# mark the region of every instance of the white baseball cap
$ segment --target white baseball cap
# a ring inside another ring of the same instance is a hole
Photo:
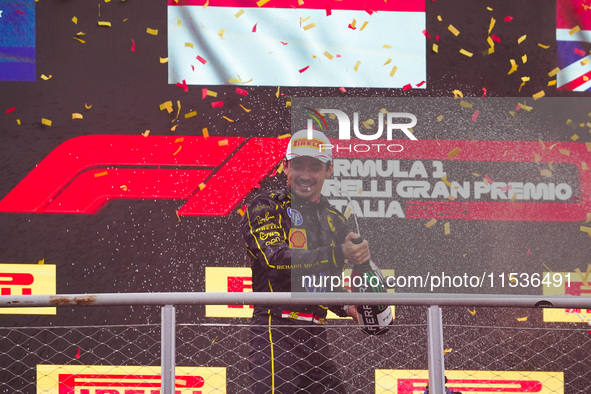
[[[290,160],[297,157],[306,156],[315,158],[325,163],[332,161],[332,146],[330,141],[325,134],[317,130],[312,130],[312,139],[308,138],[308,129],[304,129],[293,134],[287,149],[286,155],[286,159]]]

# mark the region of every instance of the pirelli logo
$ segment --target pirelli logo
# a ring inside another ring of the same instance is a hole
[[[461,392],[465,394],[474,393],[488,393],[492,394],[515,393],[564,394],[564,372],[514,371],[446,371],[447,382],[446,387],[456,392]],[[397,370],[375,369],[375,394],[391,393],[404,394],[423,394],[428,383],[428,370]]]
[[[161,382],[160,367],[122,366],[41,365],[37,365],[37,393],[58,394],[160,394]],[[197,394],[226,393],[226,369],[219,367],[176,367],[175,394]]]
[[[56,266],[48,264],[0,264],[0,295],[56,295]],[[56,314],[56,307],[40,307],[14,308],[0,308],[0,314]]]

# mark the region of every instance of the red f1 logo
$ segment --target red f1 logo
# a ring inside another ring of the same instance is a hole
[[[186,199],[186,203],[178,210],[179,215],[210,216],[226,216],[236,204],[270,172],[283,156],[289,139],[229,137],[162,136],[120,135],[90,135],[71,139],[58,146],[5,197],[0,202],[0,212],[95,214],[111,199],[129,198],[134,199]]]

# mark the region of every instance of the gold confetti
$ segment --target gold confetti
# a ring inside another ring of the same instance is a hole
[[[185,47],[194,48],[194,44],[189,42],[185,42]]]
[[[240,208],[239,207],[238,212],[240,215],[240,216],[244,216],[245,212]]]
[[[240,103],[240,107],[246,112],[248,113],[252,110],[246,108],[242,105]]]
[[[442,19],[441,15],[438,15],[437,17],[438,21],[440,21],[441,23]]]
[[[444,225],[444,233],[445,235],[449,235],[450,233],[450,222],[445,222]]]
[[[72,19],[72,21],[75,25],[76,23],[77,25],[78,19],[75,15]]]
[[[221,146],[227,146],[229,143],[228,139],[226,139],[218,141],[218,145]]]
[[[474,105],[463,100],[461,100],[460,105],[461,106],[467,108],[472,108],[473,106]]]
[[[356,26],[356,21],[354,18],[350,24],[350,27],[354,29]]]
[[[334,56],[327,51],[325,51],[324,53],[324,57],[325,55],[329,60],[333,60]]]
[[[532,96],[534,100],[536,100],[545,96],[545,92],[543,90],[539,92],[538,92],[533,95]]]
[[[100,26],[111,27],[111,23],[107,21],[98,21],[98,26]]]
[[[444,349],[444,355],[447,354],[451,353],[453,350],[453,348],[447,348],[449,349]]]
[[[526,316],[527,317],[516,318],[516,320],[520,322],[524,322],[527,321],[528,317]]]
[[[460,148],[456,148],[454,149],[448,153],[447,154],[448,157],[451,158],[452,158],[461,152],[461,150]]]
[[[221,29],[218,34],[219,37],[220,35],[220,38],[224,39],[223,37],[225,30],[226,29]]]
[[[475,307],[473,310],[468,309],[468,312],[473,316],[475,316],[476,312],[476,311]]]
[[[47,76],[43,74],[42,73],[40,77],[44,80],[48,80],[52,78],[52,75]]]
[[[438,53],[438,44],[434,43],[433,42],[432,48],[433,52]]]
[[[570,156],[570,151],[566,149],[559,149],[559,152],[564,155],[569,156]]]
[[[348,206],[345,213],[344,214],[345,217],[348,221],[348,219],[350,216],[352,212],[352,207],[350,206]]]
[[[260,0],[256,3],[258,7],[262,7],[263,6],[271,0]]]
[[[38,261],[38,263],[39,265],[43,265],[44,263],[44,259],[42,259]]]
[[[534,162],[538,163],[539,162],[541,161],[541,158],[539,154],[535,154],[534,157]]]
[[[151,130],[144,130],[146,131],[141,134],[145,137],[147,137],[149,135],[150,131]]]
[[[549,272],[555,272],[553,271],[544,263],[543,264],[546,269],[548,269]]]
[[[569,35],[572,35],[580,31],[580,27],[578,25],[574,27],[569,31]]]
[[[357,72],[359,67],[361,63],[360,61],[357,61],[354,67],[354,71]]]
[[[216,98],[218,95],[218,93],[214,91],[211,91],[207,89],[207,96],[210,96]]]
[[[496,22],[496,20],[492,17],[491,16],[491,20],[489,25],[488,34],[490,34]]]
[[[556,80],[551,80],[550,82],[549,80],[547,86],[552,86],[556,85],[557,80],[556,82]]]
[[[361,32],[368,24],[368,21],[364,21],[364,22],[361,28],[360,29]]]
[[[582,170],[589,170],[589,168],[587,164],[585,163],[587,162],[581,162],[581,166]]]
[[[277,138],[280,139],[291,138],[291,134],[284,134],[280,136]]]
[[[82,43],[83,44],[87,42],[77,37],[73,37],[73,39],[74,39]]]
[[[444,117],[443,115],[439,115],[437,118],[437,121],[440,122],[442,121]]]
[[[280,164],[277,170],[277,173],[281,174],[283,171],[283,163],[280,163]]]
[[[560,70],[560,69],[561,68],[557,67],[555,68],[549,72],[548,71],[548,76],[551,77],[555,76]]]
[[[289,101],[286,101],[285,106],[287,107],[291,107],[291,100],[287,100]]]
[[[525,64],[527,61],[527,55],[525,55],[527,54],[523,55],[521,59],[523,64]]]
[[[573,134],[570,138],[572,139],[570,140],[576,141],[580,138],[579,137],[577,134]]]
[[[149,34],[154,35],[158,35],[158,29],[155,29],[147,28],[146,32]]]
[[[517,41],[518,45],[520,44],[526,39],[527,35],[522,35],[524,36],[519,37]]]
[[[171,113],[173,111],[172,106],[172,101],[168,101],[159,105],[160,110],[162,110],[166,109],[168,113]]]
[[[514,59],[510,59],[511,67],[507,74],[511,74],[516,71],[518,66],[515,61]]]
[[[586,142],[585,144],[587,148],[588,152],[591,152],[591,142]]]
[[[206,0],[205,4],[203,5],[203,9],[205,9],[208,5],[209,7],[209,0]]]
[[[206,183],[203,183],[199,184],[199,189],[202,190],[204,189],[206,185],[204,184]]]
[[[550,177],[552,176],[552,172],[550,170],[546,169],[542,169],[541,171],[540,169],[540,174],[541,176]]]
[[[397,66],[393,66],[393,67],[389,75],[391,77],[393,77],[397,70]]]
[[[202,129],[202,133],[205,138],[208,138],[209,137],[208,128],[206,127]]]
[[[448,30],[453,34],[456,36],[457,36],[461,33],[451,24],[448,26]]]
[[[586,58],[584,59],[579,63],[583,66],[589,63],[590,61],[590,59]]]
[[[21,123],[20,119],[16,119],[17,124],[20,125],[21,125]]]
[[[387,44],[385,44],[384,43],[383,48],[389,49],[393,47],[392,46]]]
[[[468,57],[472,57],[473,55],[474,54],[462,48],[459,52],[464,55]]]
[[[177,150],[173,153],[173,156],[177,155],[181,150],[182,148],[182,146],[179,146]]]
[[[79,113],[72,113],[72,119],[83,119],[83,115]]]
[[[108,171],[104,171],[99,173],[94,173],[94,177],[100,177],[108,175]]]
[[[551,46],[549,45],[544,45],[540,43],[538,43],[538,46],[544,49],[547,49]]]
[[[175,143],[185,142],[184,141],[184,137],[178,137],[180,138],[176,138],[174,142]]]
[[[159,59],[161,64],[168,63],[168,57],[164,58],[160,57]]]
[[[48,119],[44,118],[42,118],[41,121],[42,124],[47,126],[51,126],[52,125],[52,121]]]
[[[315,27],[316,26],[315,23],[311,23],[307,25],[302,28],[306,31]]]
[[[463,98],[463,93],[459,90],[455,89],[457,90],[453,90],[452,93],[454,94],[454,98],[459,98],[457,97]]]
[[[586,216],[587,214],[587,218],[585,222],[586,223],[587,223],[591,222],[591,213],[587,213]]]
[[[487,42],[491,48],[494,48],[495,45],[494,42],[490,36],[487,37]]]
[[[193,111],[188,113],[187,113],[184,115],[185,119],[192,118],[190,117],[195,117],[197,115],[197,111]]]
[[[240,16],[244,14],[244,10],[242,9],[238,11],[234,16],[237,18],[241,17]]]
[[[438,221],[434,218],[430,220],[426,223],[425,222],[425,227],[430,228],[436,224],[437,222]]]
[[[181,220],[180,216],[178,212],[178,210],[175,210],[176,215],[179,221],[180,223],[181,221]],[[175,382],[177,385],[179,383],[176,383],[177,381],[177,379],[175,379]]]
[[[444,177],[441,177],[441,180],[449,187],[451,187],[451,183],[448,181],[446,176],[442,176]]]
[[[279,98],[280,92],[280,87],[278,87],[276,92],[275,94],[277,99]]]
[[[225,116],[222,116],[222,118],[229,122],[233,122],[235,121],[230,118]]]
[[[120,188],[121,189],[124,191],[127,191],[128,189],[129,188],[125,185],[121,185]]]

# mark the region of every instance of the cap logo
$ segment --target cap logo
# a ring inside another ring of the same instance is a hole
[[[295,148],[306,147],[310,147],[318,150],[322,152],[324,149],[323,145],[327,144],[321,140],[317,139],[299,138],[300,139],[296,139],[292,142],[294,150]]]

